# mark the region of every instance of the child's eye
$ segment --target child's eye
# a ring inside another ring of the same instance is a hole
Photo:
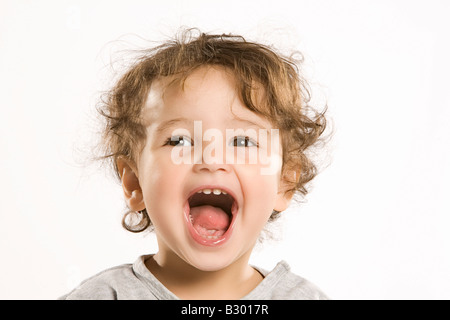
[[[258,147],[258,146],[257,142],[256,142],[247,136],[237,136],[236,138],[235,136],[232,142],[234,147]]]
[[[164,145],[177,146],[192,146],[193,144],[190,138],[186,136],[173,136],[169,138],[168,138],[165,143]]]

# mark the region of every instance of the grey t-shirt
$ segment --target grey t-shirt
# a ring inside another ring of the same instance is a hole
[[[79,286],[69,293],[61,297],[62,300],[115,300],[119,299],[126,300],[175,300],[180,299],[170,291],[149,271],[145,265],[145,260],[151,256],[147,255],[138,258],[134,264],[126,264],[108,269],[82,282]],[[320,300],[328,299],[326,295],[319,290],[316,286],[304,279],[290,272],[290,268],[286,262],[280,261],[271,272],[258,268],[254,268],[263,275],[264,279],[252,291],[242,298],[244,300]]]

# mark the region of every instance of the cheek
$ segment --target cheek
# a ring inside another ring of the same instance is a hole
[[[178,166],[173,164],[169,161],[158,161],[158,157],[154,156],[146,162],[145,167],[141,172],[140,180],[146,207],[151,220],[155,227],[159,229],[166,229],[167,226],[174,226],[175,221],[179,220],[180,209],[182,205],[180,198],[176,196],[181,194],[181,188],[183,177],[183,166]]]
[[[267,158],[255,165],[248,165],[240,167],[238,175],[240,178],[243,189],[245,200],[245,210],[242,218],[247,229],[257,236],[265,226],[275,207],[276,203],[279,186],[281,168],[282,164],[281,157],[281,152],[275,152],[273,153],[267,153]]]
[[[240,175],[245,201],[245,215],[242,219],[249,221],[256,227],[261,228],[265,225],[273,210],[276,202],[276,197],[278,190],[278,175],[262,175],[260,172],[260,168],[248,168]]]

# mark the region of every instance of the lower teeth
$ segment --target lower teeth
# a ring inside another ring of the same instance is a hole
[[[191,223],[194,227],[198,234],[205,238],[210,239],[214,239],[212,240],[218,239],[221,237],[222,237],[226,230],[207,229],[204,227],[199,225],[195,226],[193,225],[194,221],[192,216],[190,214],[189,218]]]
[[[200,235],[205,238],[210,239],[217,239],[221,237],[225,232],[224,230],[208,229],[205,228],[201,226],[196,226],[198,227],[194,227],[199,235]]]

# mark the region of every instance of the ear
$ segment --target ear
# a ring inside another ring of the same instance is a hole
[[[129,208],[134,211],[140,211],[146,208],[143,198],[142,190],[140,186],[136,167],[132,161],[124,157],[119,157],[116,162],[119,172],[122,184],[122,186],[126,202]]]
[[[280,212],[281,212],[287,209],[293,197],[294,193],[295,192],[287,192],[281,191],[277,194],[276,199],[275,206],[274,210]]]
[[[281,212],[287,209],[291,202],[294,195],[294,191],[288,191],[292,188],[293,184],[297,182],[298,173],[294,170],[286,172],[282,175],[277,196],[276,197],[275,205],[274,210]]]

